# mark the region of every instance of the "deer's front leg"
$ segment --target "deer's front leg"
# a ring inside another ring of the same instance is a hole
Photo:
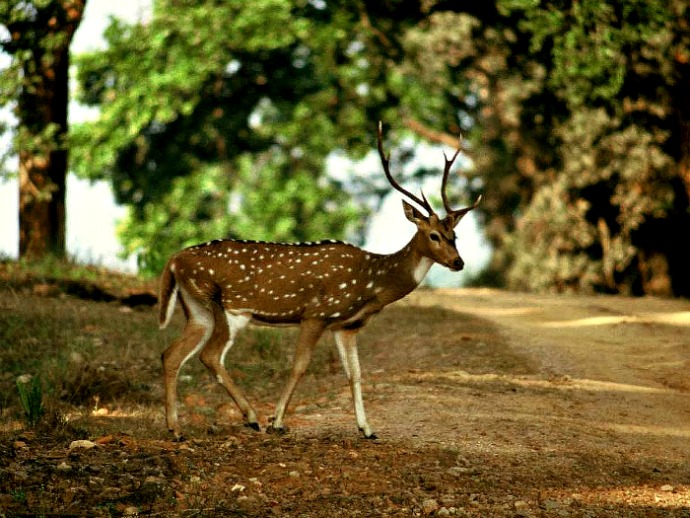
[[[356,336],[357,330],[338,330],[333,333],[344,370],[349,382],[352,395],[357,425],[359,429],[367,439],[376,439],[377,437],[373,432],[367,420],[364,408],[361,385],[361,372],[358,354]]]
[[[269,432],[285,433],[285,428],[283,422],[284,415],[297,384],[309,365],[313,351],[326,326],[324,322],[317,320],[308,320],[302,322],[300,326],[300,333],[296,347],[292,369],[289,379],[276,406],[275,414],[273,419],[266,431]]]

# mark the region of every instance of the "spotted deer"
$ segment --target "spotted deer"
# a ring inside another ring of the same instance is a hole
[[[163,271],[160,290],[160,328],[165,328],[172,317],[176,301],[180,300],[187,321],[182,335],[165,350],[162,356],[166,399],[165,404],[168,429],[177,437],[182,437],[177,412],[177,380],[180,367],[196,353],[241,410],[247,426],[260,431],[257,413],[230,376],[224,365],[225,358],[240,330],[250,323],[273,326],[299,326],[299,332],[291,373],[275,408],[275,414],[267,428],[268,432],[284,432],[284,416],[296,386],[307,368],[317,342],[327,329],[332,332],[352,395],[357,426],[366,439],[377,438],[366,417],[362,397],[361,376],[356,337],[372,316],[414,290],[424,278],[433,262],[455,271],[462,270],[464,263],[457,250],[455,228],[463,216],[479,204],[481,195],[472,206],[456,210],[451,209],[446,193],[446,187],[451,167],[459,151],[450,160],[446,156],[441,189],[443,202],[447,215],[442,219],[435,213],[422,192],[421,199],[400,186],[390,173],[389,160],[383,149],[381,123],[378,132],[378,150],[385,175],[392,187],[425,210],[426,215],[406,201],[402,202],[406,218],[417,226],[417,231],[405,248],[389,255],[372,253],[349,244],[333,241],[292,244],[230,240],[217,240],[184,249],[171,258]]]

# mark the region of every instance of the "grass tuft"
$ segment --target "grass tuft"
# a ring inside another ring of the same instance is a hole
[[[43,387],[40,377],[26,374],[16,378],[16,386],[26,422],[31,427],[36,426],[45,413],[45,408],[43,398]]]

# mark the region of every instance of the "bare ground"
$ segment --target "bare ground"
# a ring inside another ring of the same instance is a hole
[[[386,310],[360,335],[367,412],[380,439],[371,442],[357,437],[348,391],[330,342],[321,344],[321,352],[296,395],[287,423],[291,433],[278,437],[246,430],[225,394],[195,366],[181,379],[182,415],[189,441],[176,444],[164,433],[159,366],[135,355],[124,367],[127,377],[147,380],[151,393],[137,401],[127,393],[92,408],[74,408],[66,430],[26,429],[5,416],[0,434],[0,516],[379,516],[690,517],[690,302],[679,300],[540,296],[479,289],[420,291]],[[248,364],[234,372],[264,417],[270,415],[283,374],[256,388]],[[0,299],[2,310],[18,311],[32,299]],[[95,447],[69,449],[79,430]],[[228,356],[228,367],[253,344],[248,341]]]

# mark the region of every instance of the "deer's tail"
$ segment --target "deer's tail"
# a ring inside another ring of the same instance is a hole
[[[163,271],[160,282],[159,309],[159,325],[160,329],[165,328],[169,323],[174,311],[178,293],[178,287],[174,272],[173,264],[170,260],[166,265]]]

